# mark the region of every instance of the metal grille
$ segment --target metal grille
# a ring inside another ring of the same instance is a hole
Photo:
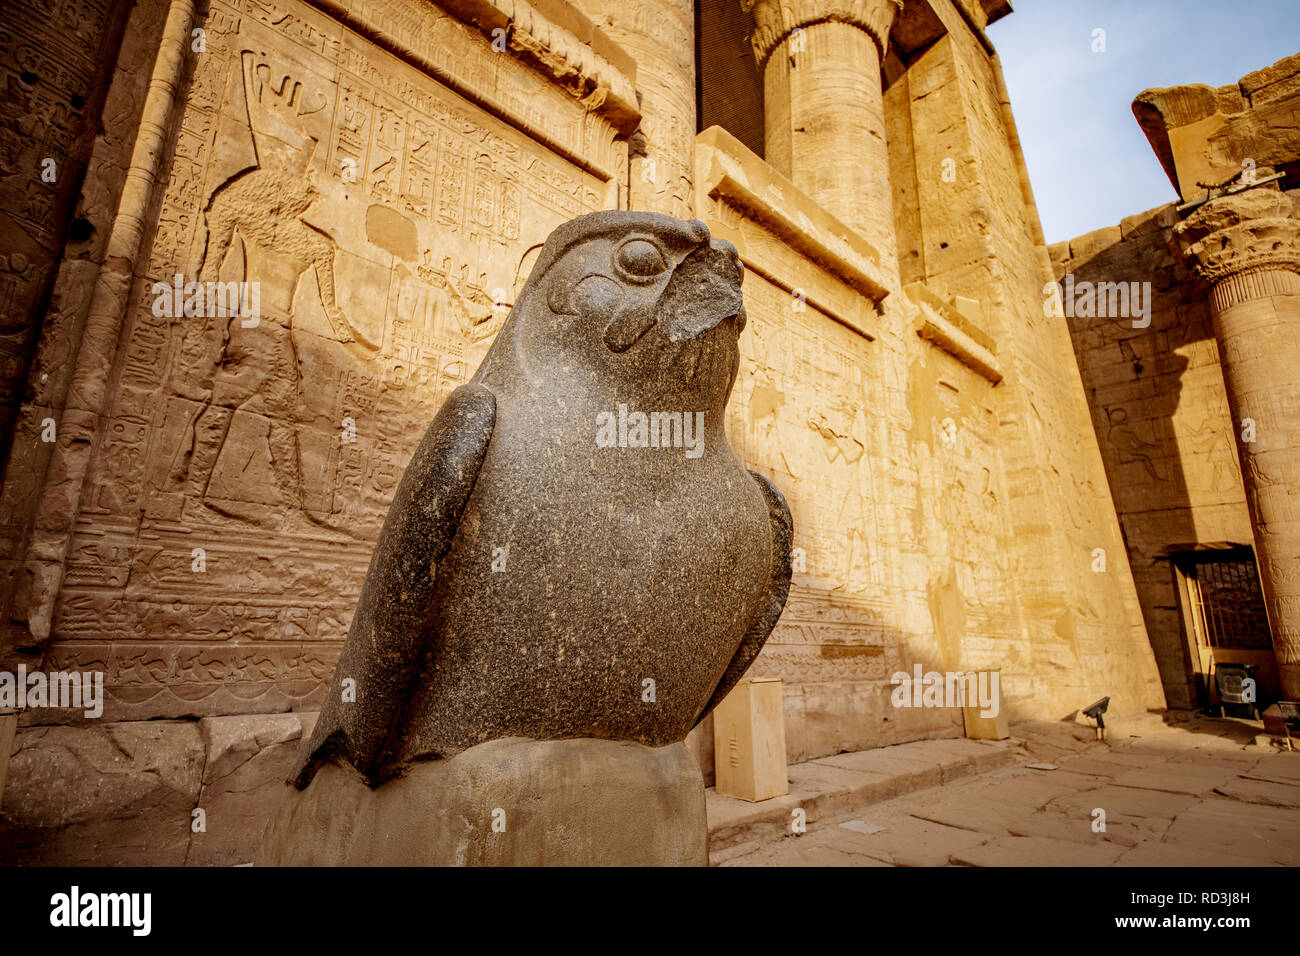
[[[1226,557],[1198,554],[1188,569],[1187,580],[1199,626],[1199,637],[1202,643],[1211,648],[1271,649],[1272,644],[1255,562],[1238,556]]]

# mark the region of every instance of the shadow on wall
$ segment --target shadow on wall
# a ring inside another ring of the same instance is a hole
[[[1250,528],[1223,381],[1206,297],[1176,255],[1171,229],[1178,216],[1170,205],[1127,219],[1123,228],[1113,227],[1052,247],[1074,349],[1080,366],[1112,494],[1120,520],[1145,621],[1170,707],[1191,708],[1205,703],[1203,686],[1198,687],[1195,635],[1187,631],[1176,560],[1197,548],[1250,544]],[[1123,284],[1130,294],[1127,309],[1114,284]],[[1142,316],[1134,301],[1145,301],[1150,312]]]

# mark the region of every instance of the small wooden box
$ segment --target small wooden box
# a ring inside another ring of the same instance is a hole
[[[963,715],[966,736],[971,739],[996,740],[1007,739],[1010,735],[1006,709],[1000,693],[1000,672],[991,671],[989,672],[977,672],[977,680],[990,682],[986,685],[992,687],[992,677],[984,675],[998,673],[997,715],[990,717],[981,716],[981,708],[976,702],[974,706],[963,706]]]
[[[741,680],[713,711],[715,753],[716,789],[718,793],[754,802],[786,794],[789,790],[787,775],[783,717],[782,682],[780,678],[747,678]]]

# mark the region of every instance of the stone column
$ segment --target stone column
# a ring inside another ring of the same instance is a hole
[[[574,0],[574,4],[635,61],[636,86],[640,99],[642,118],[640,128],[630,141],[629,208],[666,213],[681,218],[693,218],[693,148],[696,126],[694,23],[694,0]]]
[[[765,83],[765,159],[830,212],[857,231],[882,253],[882,265],[893,271],[896,258],[892,198],[889,182],[881,72],[889,31],[901,6],[900,0],[740,0],[753,13],[756,25],[752,43]]]
[[[1256,554],[1284,694],[1289,699],[1300,700],[1300,201],[1278,191],[1262,188],[1208,201],[1175,228],[1191,266],[1211,284],[1211,308],[1252,520]]]

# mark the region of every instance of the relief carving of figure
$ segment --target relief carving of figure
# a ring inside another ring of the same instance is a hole
[[[1144,440],[1129,422],[1128,409],[1121,407],[1107,410],[1109,426],[1106,438],[1119,454],[1118,461],[1122,464],[1139,463],[1151,478],[1157,481],[1167,480],[1158,472],[1153,455],[1161,453],[1160,445]]]
[[[201,283],[235,279],[258,285],[259,313],[254,322],[232,314],[186,320],[181,361],[198,372],[197,382],[177,381],[178,393],[204,403],[193,421],[193,443],[173,462],[172,479],[183,483],[187,497],[233,517],[262,522],[268,506],[283,506],[280,523],[295,523],[301,514],[317,524],[328,524],[328,516],[310,513],[305,507],[299,429],[305,422],[299,361],[302,330],[294,328],[294,303],[303,282],[313,276],[322,309],[338,344],[358,343],[363,352],[374,348],[348,320],[337,300],[334,263],[337,245],[330,235],[304,218],[320,194],[313,182],[311,164],[318,140],[306,129],[304,118],[325,108],[325,100],[310,100],[301,82],[242,52],[240,76],[257,166],[236,173],[212,191],[204,211],[206,234],[200,246],[196,274]],[[269,455],[270,475],[259,475],[250,466]],[[222,475],[220,492],[213,493],[214,475]]]

